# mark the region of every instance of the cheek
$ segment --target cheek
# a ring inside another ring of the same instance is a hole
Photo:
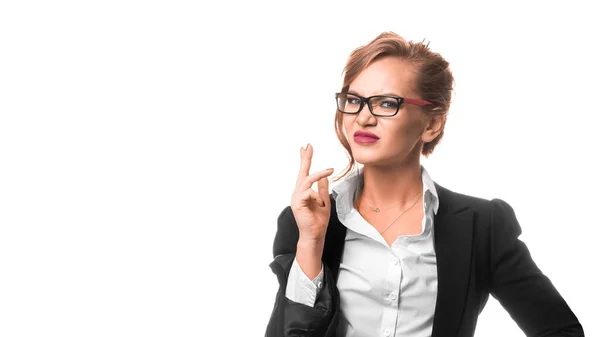
[[[402,124],[391,126],[391,125],[386,128],[385,134],[387,139],[386,143],[391,147],[395,147],[412,146],[415,141],[419,138],[421,134],[418,123],[402,123]]]
[[[343,128],[345,133],[346,133],[348,140],[350,140],[350,135],[352,131],[352,121],[348,118],[344,118],[342,122]]]

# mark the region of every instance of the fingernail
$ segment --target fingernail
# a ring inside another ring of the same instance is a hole
[[[308,143],[306,147],[306,150],[308,150],[308,148],[310,145],[310,143]]]

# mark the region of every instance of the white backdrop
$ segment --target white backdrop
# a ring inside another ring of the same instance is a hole
[[[395,31],[410,40],[427,41],[450,62],[457,83],[444,139],[430,158],[422,161],[435,181],[455,191],[486,198],[502,198],[514,208],[535,261],[557,287],[581,321],[588,336],[600,335],[594,306],[600,299],[597,285],[598,175],[598,77],[597,20],[593,7],[580,0],[557,6],[546,2],[388,2],[304,2],[296,5],[263,1],[204,3],[189,1],[36,1],[7,1],[0,4],[0,336],[263,336],[278,285],[269,268],[277,216],[289,203],[299,166],[299,148],[310,142],[315,150],[311,172],[333,166],[338,174],[346,165],[345,153],[334,135],[334,94],[341,86],[343,66],[350,52],[385,31]],[[475,336],[521,336],[519,328],[492,298],[480,318]]]

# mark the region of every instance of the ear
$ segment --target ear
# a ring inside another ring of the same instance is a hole
[[[442,131],[446,121],[446,114],[438,114],[431,116],[425,116],[425,127],[422,136],[422,142],[426,143],[430,142],[438,136]],[[432,111],[442,110],[441,108],[437,107]]]

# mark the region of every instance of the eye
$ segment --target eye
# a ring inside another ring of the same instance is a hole
[[[350,104],[358,104],[356,105],[360,104],[360,99],[352,97],[348,97],[347,99],[347,103]]]
[[[378,105],[381,107],[387,109],[397,109],[399,105],[398,106],[398,101],[394,99],[385,99],[378,103]]]

